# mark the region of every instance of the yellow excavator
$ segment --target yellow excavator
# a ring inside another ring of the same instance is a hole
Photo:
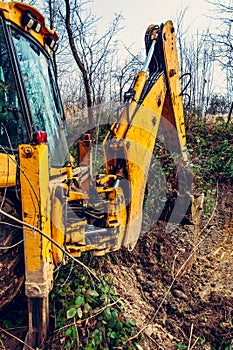
[[[135,77],[130,88],[125,95],[125,105],[119,118],[111,126],[103,143],[105,171],[94,178],[92,171],[92,141],[90,133],[83,134],[75,143],[77,156],[75,160],[70,154],[66,138],[67,134],[65,118],[53,67],[52,57],[58,46],[58,34],[46,26],[44,16],[35,8],[23,2],[0,2],[0,221],[0,275],[1,279],[0,298],[1,308],[14,297],[23,282],[28,300],[28,331],[26,343],[35,348],[41,344],[47,333],[49,314],[49,293],[53,286],[53,271],[55,266],[65,262],[67,255],[78,258],[84,251],[91,251],[98,256],[123,248],[133,249],[140,235],[143,211],[143,201],[147,183],[148,173],[159,127],[162,130],[165,146],[187,162],[186,140],[179,69],[174,28],[171,20],[161,25],[153,25],[148,27],[145,38],[147,55],[143,68]]]

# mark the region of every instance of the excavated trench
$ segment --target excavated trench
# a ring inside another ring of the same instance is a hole
[[[143,349],[173,349],[177,348],[188,349],[232,349],[233,345],[233,215],[232,211],[233,195],[233,188],[232,184],[227,185],[221,184],[218,189],[216,208],[210,216],[203,215],[199,226],[176,226],[167,228],[166,223],[160,222],[148,233],[142,236],[133,254],[128,252],[117,252],[118,264],[109,261],[106,266],[117,282],[116,289],[121,297],[125,299],[128,314],[136,320],[140,330],[145,327],[145,337]]]

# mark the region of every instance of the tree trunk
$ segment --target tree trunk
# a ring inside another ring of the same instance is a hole
[[[65,20],[66,28],[69,40],[70,47],[74,58],[76,63],[80,70],[83,78],[86,96],[88,111],[89,128],[92,129],[94,126],[94,121],[92,107],[93,103],[92,105],[91,89],[87,71],[85,67],[78,54],[78,52],[76,48],[74,39],[71,26],[70,17],[70,4],[69,0],[65,0],[66,6],[66,15]]]

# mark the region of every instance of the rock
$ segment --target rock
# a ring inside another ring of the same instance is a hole
[[[173,295],[178,298],[181,299],[187,300],[188,298],[188,297],[183,291],[176,289],[175,288],[172,292]]]

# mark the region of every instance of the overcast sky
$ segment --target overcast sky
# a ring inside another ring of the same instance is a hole
[[[124,19],[122,22],[122,26],[124,27],[119,36],[122,41],[127,44],[135,43],[135,46],[140,45],[142,48],[144,44],[144,34],[146,29],[149,24],[161,24],[168,20],[172,20],[175,24],[177,16],[181,11],[183,9],[187,8],[185,19],[185,29],[190,26],[189,31],[195,32],[198,27],[200,32],[205,29],[210,25],[211,20],[207,17],[210,13],[210,5],[204,0],[158,0],[160,1],[152,0],[113,0],[115,1],[107,0],[94,0],[91,5],[93,13],[102,17],[101,23],[106,25],[110,23],[115,13],[121,13]]]
[[[159,24],[164,23],[168,20],[172,20],[176,30],[176,21],[180,13],[185,9],[187,9],[184,16],[183,31],[188,35],[195,34],[198,29],[199,34],[205,32],[208,28],[212,28],[216,29],[217,24],[214,18],[216,18],[216,8],[204,0],[139,0],[93,0],[91,7],[92,12],[99,17],[102,17],[99,23],[101,24],[99,30],[107,28],[114,17],[115,13],[121,13],[124,19],[121,24],[123,28],[118,35],[118,39],[122,41],[122,49],[124,44],[129,47],[132,53],[137,53],[143,49],[144,49],[144,34],[149,24]],[[216,66],[215,70],[218,78],[214,83],[216,91],[220,93],[225,87],[225,75],[221,75],[221,68]],[[222,0],[223,3],[230,4],[233,0]]]

